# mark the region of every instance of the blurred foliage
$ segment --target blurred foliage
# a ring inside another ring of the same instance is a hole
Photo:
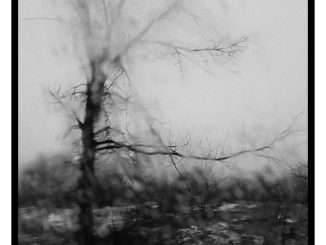
[[[204,209],[209,204],[234,201],[238,200],[272,202],[284,202],[307,203],[308,189],[308,178],[303,178],[296,175],[286,174],[271,177],[271,173],[256,172],[251,175],[236,175],[228,176],[220,172],[215,172],[211,169],[202,167],[196,167],[183,172],[171,181],[164,178],[158,179],[145,173],[143,168],[135,168],[132,174],[127,174],[115,168],[110,168],[105,170],[105,166],[112,163],[101,162],[97,170],[97,181],[94,188],[95,198],[98,207],[132,205],[141,204],[147,202],[158,202],[162,212],[173,212],[177,210],[188,214],[191,207],[199,207]],[[77,166],[71,163],[68,155],[63,154],[50,157],[40,156],[32,163],[19,172],[18,203],[20,207],[29,206],[49,205],[55,207],[72,207],[74,200],[74,195],[79,171]]]
[[[18,203],[19,207],[26,206],[46,206],[63,207],[73,201],[73,195],[78,177],[78,172],[75,165],[70,164],[69,155],[59,154],[51,157],[48,157],[41,155],[33,162],[29,164],[19,172],[18,195]]]
[[[307,210],[308,184],[307,172],[302,172],[302,166],[298,165],[301,176],[292,168],[289,174],[277,175],[269,169],[248,175],[242,174],[228,175],[223,172],[217,172],[210,168],[204,167],[196,167],[182,171],[174,178],[158,178],[147,171],[145,166],[139,163],[133,168],[129,166],[128,172],[122,171],[121,162],[115,160],[112,162],[98,161],[96,170],[97,176],[97,182],[94,187],[94,199],[96,204],[94,210],[101,215],[95,215],[96,227],[106,234],[100,240],[105,244],[196,244],[200,241],[206,244],[226,243],[232,239],[248,240],[248,244],[257,244],[252,241],[264,239],[264,244],[273,244],[280,243],[282,235],[282,225],[278,222],[281,210],[286,206],[288,215],[300,223],[298,230],[299,234],[305,234],[308,223],[307,213],[302,211],[299,205],[304,204]],[[19,210],[19,227],[20,235],[29,239],[32,234],[40,239],[52,238],[53,243],[45,242],[43,244],[71,244],[73,240],[70,232],[59,230],[61,219],[68,214],[59,214],[63,209],[67,213],[75,207],[74,196],[78,175],[78,167],[71,162],[69,155],[61,154],[52,157],[40,156],[33,162],[20,171],[19,178],[18,198]],[[117,229],[118,224],[117,217],[123,217],[123,228]],[[237,234],[241,231],[248,235],[239,238]],[[42,238],[42,234],[49,234]]]

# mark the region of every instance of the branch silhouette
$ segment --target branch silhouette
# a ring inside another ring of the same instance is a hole
[[[192,154],[187,154],[179,152],[176,148],[176,146],[164,146],[162,150],[157,146],[146,144],[130,144],[122,142],[115,141],[111,139],[96,142],[97,147],[96,149],[97,151],[119,149],[125,149],[133,152],[142,154],[147,155],[160,155],[164,156],[177,157],[181,158],[198,160],[211,161],[217,161],[221,162],[244,154],[250,153],[254,154],[255,153],[261,152],[268,149],[272,149],[275,143],[282,140],[290,135],[300,131],[290,131],[293,125],[291,125],[282,133],[276,138],[268,144],[261,147],[251,149],[247,149],[239,151],[235,153],[225,156],[217,157],[203,156]]]

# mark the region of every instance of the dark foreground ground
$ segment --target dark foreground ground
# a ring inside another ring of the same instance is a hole
[[[274,203],[236,202],[238,203],[226,203],[208,207],[204,210],[196,207],[190,211],[175,213],[163,213],[155,203],[139,207],[132,206],[120,208],[114,207],[94,210],[95,224],[95,229],[103,244],[203,244],[274,244],[295,244],[299,245],[308,244],[308,221],[307,206],[296,204],[281,205]],[[73,244],[73,231],[76,227],[74,212],[70,209],[59,209],[49,210],[31,207],[18,209],[18,236],[19,244]]]

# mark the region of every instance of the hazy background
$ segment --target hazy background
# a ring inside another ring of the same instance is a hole
[[[227,140],[234,149],[241,148],[242,141],[260,138],[268,140],[289,126],[297,114],[303,111],[296,124],[299,129],[306,129],[307,123],[307,1],[298,0],[286,1],[221,1],[203,1],[203,10],[208,9],[206,16],[208,28],[218,31],[223,36],[231,35],[235,38],[244,35],[249,36],[248,48],[236,63],[214,67],[214,76],[206,73],[202,69],[191,66],[185,71],[183,79],[177,69],[172,70],[173,65],[169,66],[159,63],[148,64],[144,63],[135,67],[132,73],[134,84],[134,91],[142,99],[142,103],[148,107],[154,107],[161,110],[153,113],[163,122],[169,122],[176,137],[181,137],[190,132],[196,137],[207,136],[213,141],[223,142]],[[75,55],[73,41],[68,30],[62,28],[59,22],[47,19],[22,20],[28,18],[55,18],[66,10],[52,4],[51,1],[21,0],[19,6],[19,166],[31,160],[40,152],[51,153],[69,149],[69,141],[61,139],[68,125],[66,117],[61,113],[56,113],[47,93],[48,89],[55,89],[61,84],[66,87],[79,83],[83,76],[79,68],[79,62]],[[295,137],[296,142],[287,142],[287,153],[305,159],[307,155],[305,137]],[[180,22],[183,28],[191,28],[192,24]],[[173,30],[178,31],[178,25],[175,25]]]

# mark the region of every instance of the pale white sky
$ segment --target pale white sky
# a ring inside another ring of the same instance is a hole
[[[237,1],[203,1],[202,7],[194,10],[201,17],[205,24],[202,30],[206,35],[219,33],[223,38],[230,34],[233,39],[245,34],[249,37],[248,48],[237,62],[221,66],[216,65],[210,66],[211,74],[205,73],[206,65],[200,64],[204,69],[198,68],[198,64],[186,61],[185,71],[183,81],[176,67],[166,59],[162,62],[148,63],[136,60],[127,64],[134,82],[133,87],[145,106],[158,108],[162,111],[156,114],[163,122],[170,121],[174,134],[181,137],[194,127],[194,136],[206,134],[213,141],[223,141],[227,138],[231,142],[238,142],[233,147],[249,146],[241,142],[242,138],[253,138],[254,144],[262,144],[287,127],[298,113],[305,110],[298,121],[299,128],[306,128],[307,88],[307,1],[299,0],[291,0],[261,1],[257,0]],[[54,113],[54,107],[47,102],[51,101],[45,92],[49,89],[56,89],[59,84],[68,87],[82,79],[82,73],[78,68],[78,61],[75,56],[69,31],[62,28],[58,22],[49,20],[22,20],[28,18],[56,17],[58,12],[65,14],[65,9],[58,10],[58,6],[51,5],[51,1],[21,0],[19,5],[19,163],[21,164],[32,159],[40,152],[54,152],[67,149],[70,145],[62,140],[62,136],[67,126],[67,119],[60,113]],[[180,39],[172,39],[173,34],[182,34],[181,38],[189,40],[189,45],[200,41],[198,31],[189,20],[184,21],[180,16],[171,14],[171,23],[177,23],[169,27],[169,35],[160,29],[149,33],[147,40],[161,38],[178,42]],[[305,144],[296,153],[293,149],[292,153],[306,158]],[[296,146],[302,142],[302,138],[298,137]],[[260,136],[264,140],[257,140]],[[294,142],[287,142],[288,146]]]

